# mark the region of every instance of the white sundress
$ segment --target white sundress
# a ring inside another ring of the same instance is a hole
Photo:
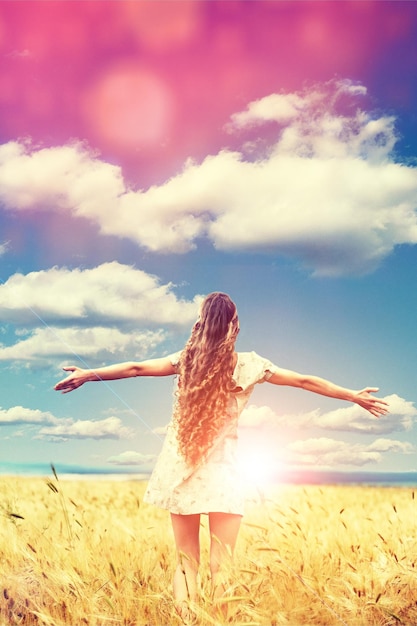
[[[146,490],[144,498],[145,502],[168,510],[172,513],[185,515],[190,514],[216,512],[244,515],[245,490],[237,465],[237,433],[238,419],[247,403],[255,385],[268,380],[276,368],[270,361],[253,352],[237,352],[237,361],[233,374],[234,390],[230,395],[229,410],[230,419],[224,429],[215,442],[206,458],[196,467],[190,468],[178,450],[175,428],[172,420],[168,428],[166,438]],[[178,365],[180,351],[170,357],[174,366]]]

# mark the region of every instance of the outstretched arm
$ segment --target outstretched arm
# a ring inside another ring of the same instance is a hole
[[[369,387],[357,391],[345,388],[335,384],[327,380],[316,376],[300,374],[291,370],[281,369],[277,369],[267,381],[273,384],[290,386],[301,388],[322,395],[355,403],[359,405],[376,417],[379,417],[388,413],[388,406],[387,402],[372,395],[373,392],[377,392],[379,388]]]
[[[163,358],[153,359],[140,362],[125,362],[94,369],[84,369],[73,366],[63,367],[64,371],[71,372],[69,376],[58,382],[53,389],[67,393],[76,389],[87,382],[102,381],[119,379],[140,376],[163,376],[174,375],[176,371],[168,356]]]

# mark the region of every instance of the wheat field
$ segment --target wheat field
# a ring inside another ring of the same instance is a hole
[[[222,611],[211,602],[207,563],[208,535],[204,515],[201,528],[202,552],[199,601],[194,608],[193,623],[210,626],[215,624],[262,625],[381,625],[417,624],[417,502],[412,488],[384,488],[360,486],[278,486],[261,493],[253,489],[239,537],[233,570],[229,574],[230,584]],[[169,514],[141,503],[146,483],[132,480],[64,480],[54,474],[50,479],[0,477],[0,625],[51,626],[161,626],[182,624],[172,603],[171,582],[175,559]]]

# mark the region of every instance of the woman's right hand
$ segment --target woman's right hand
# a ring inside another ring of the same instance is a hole
[[[88,370],[83,369],[75,366],[70,366],[62,368],[64,371],[71,372],[71,374],[62,380],[57,383],[54,387],[55,391],[60,391],[63,393],[68,393],[76,389],[88,381]]]

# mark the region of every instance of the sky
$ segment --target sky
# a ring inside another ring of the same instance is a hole
[[[290,469],[389,472],[417,471],[417,342],[415,336],[417,297],[417,3],[396,1],[135,1],[0,1],[0,473],[53,463],[58,469],[149,472],[161,447],[173,397],[173,378],[138,379],[89,384],[65,396],[52,390],[66,364],[87,367],[166,355],[183,348],[204,294],[225,290],[237,304],[241,327],[236,350],[255,351],[284,368],[321,376],[354,390],[374,385],[390,405],[390,415],[377,419],[353,405],[301,391],[267,384],[258,385],[240,423],[242,465],[250,478]]]

